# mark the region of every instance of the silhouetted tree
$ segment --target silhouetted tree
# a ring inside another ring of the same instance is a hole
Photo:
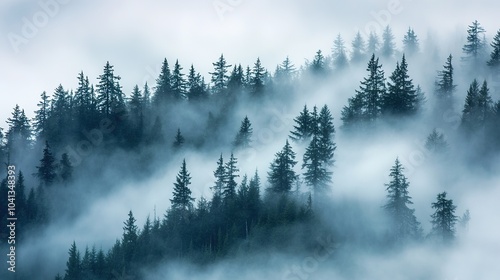
[[[227,83],[229,78],[228,73],[228,69],[232,66],[228,64],[227,63],[222,53],[217,62],[213,63],[214,68],[214,72],[209,72],[212,76],[211,81],[213,83],[212,92],[216,95],[224,93],[224,92],[227,87]]]
[[[43,156],[40,161],[40,165],[37,167],[37,171],[36,175],[40,180],[41,185],[46,187],[51,185],[54,183],[56,176],[56,168],[57,168],[55,160],[48,142],[46,142],[43,152]]]
[[[395,71],[390,75],[390,82],[388,82],[388,88],[385,94],[381,96],[381,111],[384,115],[407,116],[416,113],[418,108],[416,91],[412,81],[408,74],[407,64],[404,54],[400,65],[398,61]]]
[[[80,254],[78,250],[77,249],[76,244],[77,243],[73,242],[70,249],[69,250],[69,258],[66,264],[66,272],[64,278],[64,280],[81,280],[82,279],[81,270],[81,265]]]
[[[245,117],[241,124],[240,129],[236,136],[234,141],[233,142],[233,146],[236,148],[249,148],[252,141],[251,137],[252,137],[253,130],[251,126],[251,124],[247,116],[245,116]]]
[[[471,61],[473,63],[478,63],[482,59],[485,54],[486,43],[484,37],[485,30],[476,19],[472,24],[468,26],[467,34],[467,41],[465,45],[464,45],[462,49],[465,55],[462,59],[467,61]]]
[[[270,184],[270,189],[274,192],[278,193],[285,194],[291,191],[292,187],[298,178],[293,168],[298,162],[294,160],[296,155],[293,151],[287,139],[286,143],[281,151],[275,154],[275,158],[270,165],[270,170],[268,173],[268,181]]]
[[[451,199],[446,199],[447,192],[444,192],[437,195],[437,202],[432,203],[432,207],[436,211],[431,215],[432,221],[432,230],[431,235],[434,235],[442,239],[443,242],[449,242],[453,240],[455,236],[455,226],[458,218],[455,214],[456,207]]]
[[[417,37],[417,36],[412,28],[409,28],[407,32],[404,37],[403,41],[404,49],[404,53],[409,57],[411,57],[418,53],[419,53],[419,41]]]
[[[173,147],[176,149],[178,149],[182,147],[185,141],[185,140],[181,133],[180,128],[178,128],[175,138],[175,139],[173,143]]]
[[[188,186],[191,184],[191,178],[190,174],[187,170],[186,163],[185,159],[184,159],[180,170],[176,178],[176,182],[174,183],[173,200],[171,198],[172,208],[177,209],[186,210],[191,209],[192,205],[192,201],[195,199],[191,197],[191,191]]]

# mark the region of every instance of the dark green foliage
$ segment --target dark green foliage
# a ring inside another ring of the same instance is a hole
[[[80,254],[76,246],[76,242],[73,242],[70,249],[69,250],[69,258],[66,264],[66,272],[64,278],[64,280],[83,280],[82,276]]]
[[[121,244],[123,252],[123,258],[125,270],[128,272],[130,269],[130,264],[135,256],[134,254],[137,248],[138,228],[136,224],[135,225],[136,220],[133,215],[132,211],[129,211],[128,218],[124,223],[122,240]]]
[[[245,117],[241,124],[240,129],[237,134],[234,141],[233,142],[233,146],[236,148],[241,148],[245,149],[250,147],[252,141],[251,137],[252,137],[253,130],[251,126],[251,124],[247,116],[245,116]]]
[[[268,181],[270,185],[270,190],[277,193],[286,194],[291,191],[291,190],[298,178],[293,168],[298,163],[295,160],[296,155],[293,151],[287,139],[285,146],[280,152],[276,153],[274,161],[270,165],[270,170],[268,173]]]
[[[165,58],[162,64],[161,71],[156,81],[155,91],[153,99],[153,103],[157,106],[163,105],[167,104],[173,100],[173,97],[171,85],[171,73],[167,59]]]
[[[20,156],[20,153],[28,151],[30,149],[32,141],[32,133],[30,124],[28,119],[24,111],[16,104],[16,105],[12,113],[12,117],[7,119],[6,123],[10,126],[6,134],[7,144],[7,151],[10,155],[12,159],[17,159],[17,156]]]
[[[101,114],[112,119],[118,119],[122,115],[125,110],[124,94],[119,83],[120,77],[115,75],[113,67],[108,61],[104,67],[103,73],[98,78],[99,82],[97,86],[97,107]]]
[[[431,215],[432,221],[432,230],[431,235],[441,238],[443,242],[448,242],[452,241],[455,237],[455,226],[458,218],[455,214],[456,207],[451,199],[446,199],[447,192],[444,192],[437,195],[437,202],[432,203],[432,207],[436,211]]]
[[[37,138],[42,139],[46,138],[46,130],[48,126],[48,120],[50,112],[50,98],[44,90],[41,95],[41,99],[37,105],[39,109],[35,111],[35,118],[33,123],[33,127],[34,131],[36,134]]]
[[[191,197],[191,190],[188,188],[191,183],[191,178],[190,174],[187,170],[186,163],[185,159],[184,159],[180,170],[176,178],[176,182],[174,184],[173,199],[170,200],[172,204],[172,208],[176,209],[189,210],[192,206],[192,202],[195,199]]]
[[[184,77],[184,74],[180,72],[184,69],[180,66],[180,65],[178,61],[177,59],[172,72],[171,79],[171,89],[173,97],[173,99],[177,101],[186,98],[186,83],[187,83]]]
[[[400,159],[396,159],[394,166],[391,168],[390,173],[391,180],[389,184],[386,184],[387,196],[388,201],[384,206],[391,219],[392,224],[391,225],[390,234],[395,241],[399,242],[403,242],[407,240],[416,239],[420,238],[421,233],[420,224],[417,220],[414,214],[415,210],[408,207],[413,203],[408,191],[409,183],[403,173],[404,169],[399,160]]]
[[[229,160],[225,165],[224,184],[222,190],[222,195],[223,199],[226,203],[234,199],[236,192],[237,183],[236,183],[235,179],[240,176],[238,174],[239,170],[236,165],[237,163],[237,158],[235,158],[232,152]]]
[[[53,155],[50,147],[47,141],[43,151],[43,156],[40,161],[40,165],[37,167],[37,171],[36,176],[39,178],[41,186],[45,187],[50,186],[55,182],[56,176],[56,169],[57,169],[55,157]]]
[[[416,113],[419,106],[415,88],[413,84],[413,80],[409,78],[407,66],[408,67],[404,54],[400,65],[398,61],[396,68],[390,77],[390,82],[388,82],[388,87],[386,93],[381,96],[381,111],[383,115],[392,116],[409,116]]]
[[[293,120],[296,124],[293,131],[290,131],[290,135],[289,137],[293,140],[297,142],[304,142],[309,140],[312,134],[312,128],[315,122],[316,122],[311,114],[307,108],[307,105],[304,105],[303,109],[299,115]]]

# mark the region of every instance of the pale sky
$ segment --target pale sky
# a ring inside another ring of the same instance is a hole
[[[281,0],[186,0],[110,0],[106,1],[86,0],[1,0],[0,6],[0,127],[6,128],[4,122],[17,102],[32,118],[42,90],[51,94],[60,82],[66,89],[75,89],[77,73],[83,70],[93,84],[107,60],[115,66],[115,73],[121,76],[125,93],[129,94],[134,84],[153,83],[158,74],[157,69],[165,56],[172,65],[178,58],[186,73],[191,64],[206,77],[212,69],[212,64],[222,52],[230,64],[239,63],[251,66],[259,56],[265,67],[272,71],[288,55],[297,66],[303,64],[305,59],[310,59],[319,48],[329,55],[334,37],[340,33],[348,45],[357,30],[364,30],[372,26],[381,28],[387,24],[391,24],[399,45],[405,30],[411,25],[422,40],[426,38],[429,28],[438,28],[437,34],[462,33],[464,39],[467,25],[475,19],[479,20],[491,37],[500,26],[495,20],[498,15],[497,2],[492,0],[482,1],[446,0],[442,1],[382,0],[369,1]]]

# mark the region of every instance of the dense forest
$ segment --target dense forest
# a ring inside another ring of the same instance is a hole
[[[120,83],[121,77],[109,61],[93,84],[83,71],[75,75],[79,86],[73,90],[60,85],[52,93],[42,92],[33,118],[19,106],[14,107],[5,130],[0,130],[0,160],[5,166],[16,165],[16,186],[17,239],[20,247],[27,246],[53,224],[60,227],[82,215],[95,197],[110,195],[124,184],[139,185],[148,178],[158,176],[168,168],[177,174],[170,178],[171,197],[163,197],[164,205],[150,205],[137,196],[127,212],[123,212],[123,233],[113,245],[94,243],[85,244],[76,239],[67,245],[66,263],[56,264],[60,271],[49,271],[51,279],[155,279],[149,272],[167,263],[186,262],[201,269],[226,259],[278,252],[287,255],[316,254],[318,239],[329,238],[319,254],[335,255],[338,248],[356,246],[381,255],[413,246],[432,246],[445,249],[454,246],[467,231],[474,209],[467,205],[456,205],[454,192],[443,186],[448,181],[436,179],[424,213],[432,213],[422,220],[417,218],[412,195],[423,181],[410,182],[417,160],[391,153],[392,163],[375,159],[376,165],[384,165],[385,185],[375,186],[386,199],[377,205],[383,214],[381,220],[373,220],[361,210],[362,203],[339,202],[333,190],[350,176],[370,177],[373,172],[356,171],[364,162],[349,166],[353,173],[339,174],[335,167],[341,163],[337,153],[348,154],[371,141],[380,141],[380,134],[390,135],[383,145],[396,145],[397,139],[419,134],[426,162],[438,174],[443,166],[454,166],[458,162],[480,173],[494,172],[500,156],[500,89],[494,87],[500,83],[500,29],[489,42],[480,23],[475,20],[466,30],[467,37],[460,54],[449,54],[438,62],[431,50],[422,48],[416,32],[410,27],[402,39],[402,49],[396,49],[396,39],[388,25],[381,34],[372,33],[366,39],[358,32],[348,48],[340,35],[335,38],[331,54],[319,50],[301,66],[296,66],[288,57],[272,71],[264,68],[258,57],[252,67],[228,62],[223,54],[215,61],[207,79],[192,65],[183,67],[180,62],[164,59],[155,85],[137,85],[127,94]],[[17,270],[18,279],[38,279],[36,270],[44,265],[43,256],[38,256],[38,263],[22,261],[29,256],[20,255]],[[339,87],[331,85],[339,84],[348,97],[342,105],[330,104],[318,95],[311,95],[315,88],[326,94],[337,94]],[[8,169],[2,168],[0,219],[7,220]],[[296,108],[299,103],[301,109],[294,111],[290,122],[279,122],[282,108]],[[140,207],[152,213],[139,225],[133,210]],[[285,279],[307,279],[299,272],[288,272]],[[0,239],[7,240],[10,229],[0,226]],[[205,188],[202,196],[195,196],[192,187]],[[203,178],[204,186],[193,186],[195,178]],[[104,232],[111,225],[97,220]],[[338,145],[339,136],[350,145]],[[359,82],[342,83],[348,77]],[[363,196],[363,186],[359,186],[359,195]],[[262,159],[272,158],[262,166]],[[157,213],[156,207],[168,210]],[[437,62],[441,68],[432,68]]]

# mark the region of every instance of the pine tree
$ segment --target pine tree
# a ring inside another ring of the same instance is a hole
[[[173,209],[188,210],[192,208],[192,202],[195,199],[191,197],[191,190],[188,188],[191,183],[191,177],[189,172],[187,171],[185,158],[184,159],[180,170],[176,178],[176,182],[174,184],[173,199],[171,199],[172,207]]]
[[[82,274],[81,267],[80,254],[78,250],[77,249],[76,244],[77,243],[73,242],[70,248],[69,253],[69,258],[66,264],[66,269],[65,273],[64,280],[83,280],[82,277],[81,272]]]
[[[378,53],[379,49],[379,45],[380,45],[378,36],[377,35],[375,32],[371,31],[369,37],[367,47],[367,53],[370,54],[374,54]]]
[[[409,57],[411,57],[418,53],[419,53],[419,41],[413,29],[409,28],[407,32],[404,37],[403,41],[404,49],[404,53]]]
[[[484,28],[480,24],[476,19],[468,28],[467,33],[468,33],[467,37],[467,41],[465,45],[464,45],[462,49],[465,55],[462,59],[467,61],[471,61],[476,64],[480,58],[481,59],[484,55],[485,50],[486,46],[483,35],[485,32]]]
[[[366,56],[365,49],[365,42],[359,31],[358,31],[355,36],[351,44],[352,48],[351,57],[351,62],[354,63],[358,63],[363,62]]]
[[[437,202],[432,203],[432,207],[436,211],[431,215],[432,221],[432,230],[431,234],[441,238],[443,242],[449,242],[453,240],[455,236],[455,226],[458,218],[455,214],[456,207],[451,199],[446,199],[447,192],[444,192],[437,195]]]
[[[130,264],[133,260],[137,244],[138,232],[138,228],[136,224],[136,220],[133,215],[132,211],[129,211],[128,215],[128,219],[124,223],[122,241],[123,254],[126,272],[127,274],[130,268]]]
[[[55,180],[56,176],[56,164],[55,159],[51,151],[51,148],[46,140],[45,146],[43,152],[43,156],[40,161],[40,165],[37,167],[37,171],[36,175],[40,180],[41,186],[49,186],[53,184]]]
[[[333,62],[335,69],[340,70],[345,68],[348,64],[348,60],[347,56],[344,42],[340,34],[338,34],[338,35],[334,41],[334,45],[332,50],[332,54]]]
[[[175,138],[175,139],[172,145],[173,145],[174,149],[178,149],[182,147],[185,141],[185,140],[181,133],[180,128],[178,128]]]
[[[187,83],[184,77],[184,74],[180,72],[184,69],[180,66],[180,65],[177,59],[172,72],[171,79],[171,90],[173,95],[173,99],[177,101],[181,100],[186,98],[186,83]]]
[[[426,140],[425,145],[426,149],[437,154],[446,152],[448,148],[448,144],[445,138],[443,133],[439,133],[436,129],[432,129],[434,130],[429,135]]]
[[[35,117],[33,121],[33,125],[34,131],[36,134],[37,138],[41,139],[45,139],[46,135],[46,131],[48,127],[48,123],[47,122],[49,117],[50,111],[50,99],[46,92],[44,90],[41,95],[41,99],[37,106],[39,109],[35,111],[36,116]]]
[[[382,37],[383,39],[381,50],[381,55],[385,58],[390,58],[394,55],[395,49],[394,34],[393,36],[392,29],[388,26],[385,27]]]
[[[316,194],[323,192],[327,188],[327,184],[331,181],[331,172],[327,170],[327,162],[328,158],[322,153],[325,148],[321,138],[322,138],[319,132],[314,133],[310,143],[306,150],[304,154],[303,159],[302,169],[306,169],[303,175],[305,179],[307,185],[311,187]]]
[[[64,183],[68,183],[72,178],[73,174],[73,167],[67,153],[63,153],[61,156],[58,167],[59,167],[59,175],[62,180]]]
[[[227,201],[232,201],[235,197],[237,184],[235,180],[235,178],[239,177],[240,176],[236,173],[240,172],[236,165],[237,163],[237,158],[235,158],[233,154],[232,152],[229,161],[225,164],[224,185],[222,190],[222,194],[224,201],[229,202]]]
[[[234,141],[233,142],[233,146],[236,148],[241,148],[246,149],[244,148],[249,148],[252,141],[251,137],[252,137],[253,130],[251,126],[251,124],[247,116],[245,116],[245,117],[241,124],[240,129],[236,136]]]
[[[310,139],[310,138],[312,134],[312,126],[313,122],[311,114],[307,108],[307,105],[304,105],[303,109],[299,115],[299,116],[293,119],[296,124],[293,131],[290,131],[290,136],[289,136],[293,141],[300,142],[304,142]]]
[[[449,107],[452,100],[452,97],[456,87],[453,80],[454,69],[452,63],[452,55],[450,54],[447,59],[446,63],[443,67],[443,70],[438,72],[438,80],[436,83],[436,94],[441,106],[447,106]]]
[[[164,105],[173,100],[173,97],[171,85],[171,73],[167,59],[165,58],[162,64],[161,71],[158,78],[156,79],[155,94],[154,92],[153,103],[157,106]]]
[[[497,75],[499,74],[498,71],[500,68],[500,30],[498,30],[491,44],[491,46],[493,49],[490,55],[490,59],[487,63],[488,66],[495,70]]]
[[[409,183],[403,173],[404,169],[399,160],[400,159],[396,159],[395,164],[391,169],[390,176],[392,178],[390,183],[386,185],[388,202],[384,206],[384,207],[392,219],[392,227],[391,232],[396,241],[403,241],[409,239],[420,238],[420,224],[417,220],[414,214],[415,209],[410,209],[409,205],[413,204],[408,191]]]
[[[367,67],[367,71],[369,72],[369,76],[361,82],[360,89],[355,92],[362,94],[365,109],[363,113],[365,120],[369,122],[373,122],[379,117],[381,108],[381,97],[386,93],[384,72],[380,63],[379,65],[379,58],[375,59],[375,55],[372,55]]]
[[[287,139],[286,143],[281,151],[275,154],[275,158],[270,166],[270,170],[268,173],[268,181],[270,184],[270,189],[274,192],[282,194],[286,194],[291,191],[292,187],[298,178],[293,168],[298,163],[295,160],[296,155],[293,151]]]
[[[265,74],[266,70],[265,69],[262,65],[259,57],[257,60],[252,69],[251,89],[251,93],[255,96],[260,96],[263,94],[264,90],[265,83],[264,82]]]
[[[416,91],[414,87],[412,79],[409,78],[406,60],[404,54],[400,65],[398,62],[395,70],[390,77],[391,82],[388,82],[388,89],[385,94],[381,96],[381,111],[383,115],[406,116],[416,113],[418,105],[417,100]]]
[[[120,77],[115,75],[113,67],[108,61],[104,67],[103,74],[99,75],[98,79],[99,81],[97,88],[98,94],[97,99],[97,103],[99,111],[106,117],[110,117],[113,119],[119,118],[121,114],[125,112],[125,106],[124,95],[122,91],[121,87],[119,83]]]
[[[229,68],[233,65],[228,65],[223,55],[222,53],[217,62],[213,63],[214,68],[214,72],[208,73],[212,75],[211,82],[213,83],[213,87],[212,88],[213,94],[217,95],[225,93],[226,88],[229,77],[227,74]]]

